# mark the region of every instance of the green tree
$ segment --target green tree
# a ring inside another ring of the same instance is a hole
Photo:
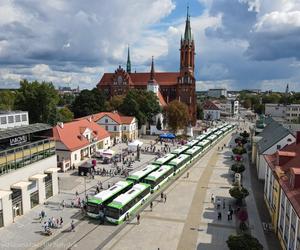
[[[204,116],[203,108],[202,107],[200,103],[197,103],[197,119],[199,120],[203,120]]]
[[[176,133],[177,130],[180,129],[185,128],[185,126],[187,126],[189,119],[189,115],[188,108],[186,104],[178,101],[179,100],[175,100],[171,102],[170,102],[166,108],[166,112],[167,120],[168,125],[172,131]]]
[[[73,120],[74,116],[73,112],[67,107],[66,106],[58,110],[58,116],[57,120],[63,122],[69,122]]]
[[[16,93],[14,91],[4,90],[5,91],[0,91],[0,110],[2,110],[9,111],[14,109],[14,105],[16,96]]]
[[[105,107],[105,96],[96,88],[92,89],[94,90],[88,90],[86,89],[81,91],[79,95],[77,96],[76,97],[72,106],[72,111],[74,114],[75,118],[77,118],[90,115],[96,113],[101,112],[106,110]]]
[[[40,83],[37,81],[29,82],[26,80],[22,80],[20,83],[20,87],[17,91],[16,99],[15,104],[16,109],[24,110],[29,112],[30,123],[38,123],[36,122],[48,123],[54,125],[56,121],[55,119],[57,110],[56,109],[59,99],[58,94],[51,82],[44,82]]]
[[[241,234],[239,235],[230,235],[227,241],[226,240],[227,245],[230,250],[242,250],[240,249],[247,250],[263,250],[263,247],[257,239],[249,234]]]
[[[243,187],[235,186],[229,189],[229,191],[230,195],[237,200],[238,203],[242,203],[240,202],[249,195],[249,193],[247,189]]]
[[[242,164],[234,164],[231,166],[231,170],[236,173],[241,173],[245,171],[245,166]]]
[[[162,128],[162,123],[160,117],[159,117],[157,121],[157,122],[156,126],[157,130],[161,130]]]
[[[123,95],[116,95],[112,97],[111,100],[107,101],[106,106],[108,111],[110,111],[119,110],[124,100],[125,96]]]

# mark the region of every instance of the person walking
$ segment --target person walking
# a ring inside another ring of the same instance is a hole
[[[65,206],[65,201],[63,200],[61,204],[62,208],[63,210]]]
[[[162,191],[161,196],[161,201],[163,201],[164,195]]]
[[[211,202],[213,203],[214,202],[214,198],[215,198],[213,193],[212,195],[211,193]]]
[[[229,211],[228,210],[227,215],[228,221],[232,219],[230,218],[231,216],[231,212]]]
[[[166,203],[167,197],[166,193],[164,196],[164,203]]]
[[[139,226],[140,222],[140,214],[137,214],[137,223]]]
[[[75,232],[75,225],[73,219],[71,222],[71,231]]]
[[[222,220],[222,216],[221,212],[218,212],[218,220]]]
[[[63,219],[64,218],[60,217],[60,226],[62,229],[63,225]]]
[[[189,172],[187,172],[186,178],[189,178]]]
[[[217,209],[219,209],[221,204],[221,201],[218,197],[217,202]]]
[[[153,207],[153,202],[151,200],[150,205],[150,209],[152,213]]]

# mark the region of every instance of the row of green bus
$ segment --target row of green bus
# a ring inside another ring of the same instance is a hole
[[[152,162],[152,164],[145,167],[141,170],[137,171],[132,174],[124,181],[119,181],[108,189],[103,191],[88,199],[87,206],[87,215],[92,218],[97,218],[104,216],[110,223],[118,224],[124,221],[125,217],[134,213],[134,212],[150,195],[158,190],[174,176],[181,172],[191,164],[196,159],[209,149],[218,139],[226,134],[234,128],[234,126],[229,124],[223,124],[215,128],[209,129],[195,139],[190,141],[186,144],[177,148],[170,153]]]

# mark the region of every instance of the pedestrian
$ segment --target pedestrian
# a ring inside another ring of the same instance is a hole
[[[153,207],[153,202],[151,200],[150,205],[150,209],[152,213]]]
[[[189,178],[189,172],[187,172],[186,178]]]
[[[218,220],[222,220],[222,216],[221,212],[218,212]]]
[[[214,202],[214,198],[215,198],[213,193],[212,195],[211,193],[211,202],[213,203]]]
[[[164,203],[166,203],[167,197],[166,193],[164,196]]]
[[[75,225],[73,219],[71,222],[71,231],[75,232]]]
[[[61,204],[62,208],[63,210],[65,206],[65,201],[63,200]]]
[[[140,222],[140,214],[137,214],[137,223],[139,226]]]
[[[217,209],[219,209],[221,204],[221,201],[218,197],[217,202]]]
[[[225,199],[223,199],[223,209],[225,209]]]
[[[79,194],[77,190],[76,189],[76,193],[75,194],[77,198]]]
[[[232,221],[233,210],[232,209],[228,210],[230,211],[230,218]]]
[[[227,212],[228,222],[231,218],[230,219],[231,215],[230,217],[231,212],[229,211]]]
[[[163,201],[164,195],[162,191],[161,196],[161,201]]]
[[[63,220],[61,216],[60,218],[60,225],[61,229],[63,225]]]

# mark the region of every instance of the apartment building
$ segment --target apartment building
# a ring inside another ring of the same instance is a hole
[[[23,126],[29,125],[28,111],[0,111],[0,130],[14,127]]]

